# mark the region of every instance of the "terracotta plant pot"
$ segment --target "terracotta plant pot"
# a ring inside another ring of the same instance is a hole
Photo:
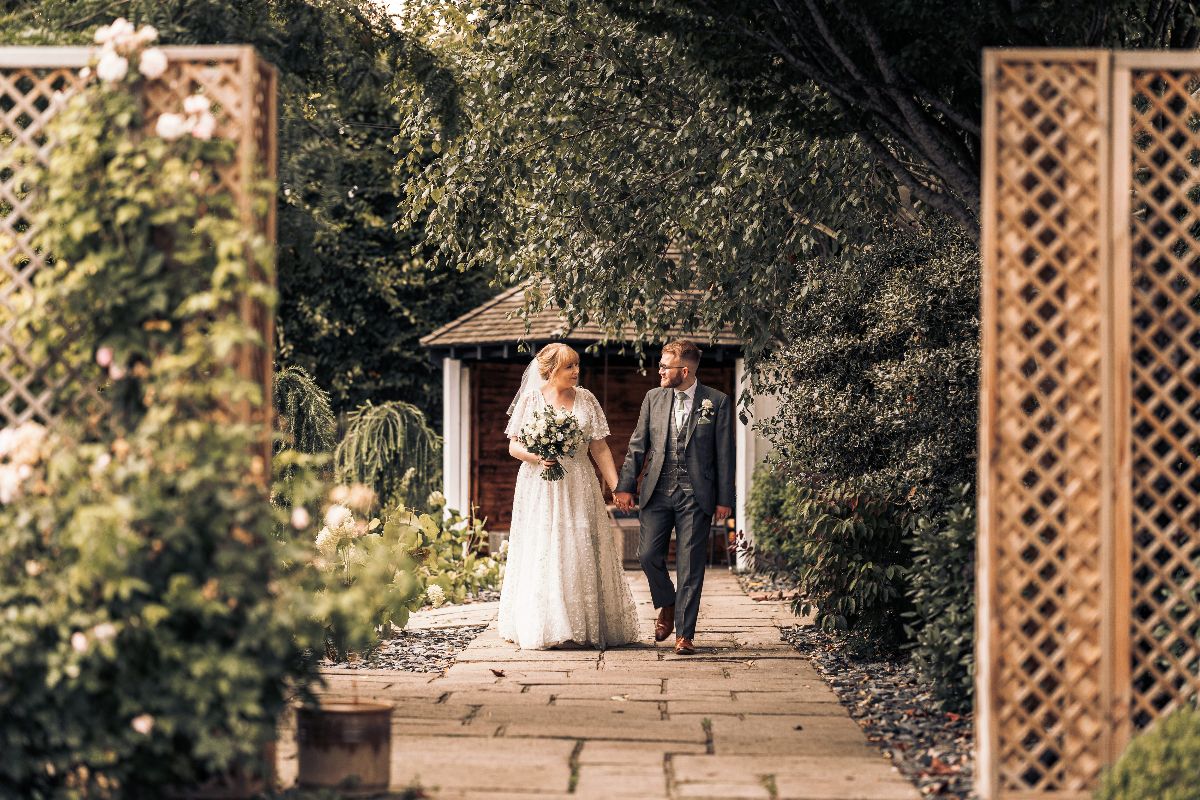
[[[299,786],[306,789],[337,788],[343,797],[363,797],[387,792],[389,779],[391,746],[391,706],[368,703],[331,703],[315,707],[301,707],[297,712],[298,775]]]

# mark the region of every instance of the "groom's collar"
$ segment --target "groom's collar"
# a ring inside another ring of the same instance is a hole
[[[676,392],[681,392],[688,396],[689,403],[694,404],[696,394],[700,385],[697,379],[689,388],[685,390],[672,389],[672,397],[674,397]]]

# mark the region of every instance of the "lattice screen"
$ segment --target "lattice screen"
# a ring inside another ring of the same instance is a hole
[[[0,426],[32,419],[51,425],[64,416],[90,412],[98,402],[95,395],[83,398],[64,398],[59,391],[68,377],[53,357],[36,363],[30,355],[27,331],[18,330],[13,317],[18,308],[37,303],[31,279],[44,262],[30,243],[35,233],[29,226],[30,206],[37,201],[36,187],[18,186],[13,167],[20,149],[34,147],[45,164],[54,145],[46,138],[46,126],[56,112],[55,91],[68,98],[82,86],[77,72],[88,62],[87,48],[0,48]],[[166,47],[170,67],[161,79],[148,83],[145,94],[151,127],[162,111],[179,111],[184,97],[200,91],[211,99],[218,121],[217,136],[238,141],[238,158],[220,173],[221,187],[234,194],[244,221],[274,239],[274,203],[268,203],[267,213],[253,207],[251,190],[254,180],[275,179],[276,73],[247,47]],[[242,311],[263,334],[264,347],[239,355],[241,370],[262,384],[267,398],[261,409],[241,408],[242,417],[259,416],[269,429],[269,401],[274,317],[269,310],[247,302]],[[273,264],[259,264],[264,276],[273,281]]]
[[[985,57],[984,280],[980,503],[979,788],[983,797],[1084,797],[1131,735],[1200,692],[1200,241],[1200,57],[1157,54],[1116,54],[1100,51],[994,51]]]

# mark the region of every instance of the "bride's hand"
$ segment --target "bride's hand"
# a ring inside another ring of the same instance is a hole
[[[544,468],[549,468],[555,466],[558,462],[554,459],[540,459],[540,465]]]

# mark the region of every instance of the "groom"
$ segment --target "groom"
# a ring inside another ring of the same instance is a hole
[[[621,471],[613,502],[624,511],[634,508],[636,490],[640,507],[640,562],[648,580],[654,605],[659,611],[655,626],[655,641],[663,641],[676,629],[675,653],[691,656],[706,562],[711,522],[723,522],[731,513],[734,502],[734,448],[731,398],[696,381],[701,352],[691,341],[677,340],[663,346],[658,372],[661,386],[646,393]],[[672,528],[676,531],[677,592],[666,569],[666,562]],[[636,482],[645,464],[645,473],[639,490]]]

